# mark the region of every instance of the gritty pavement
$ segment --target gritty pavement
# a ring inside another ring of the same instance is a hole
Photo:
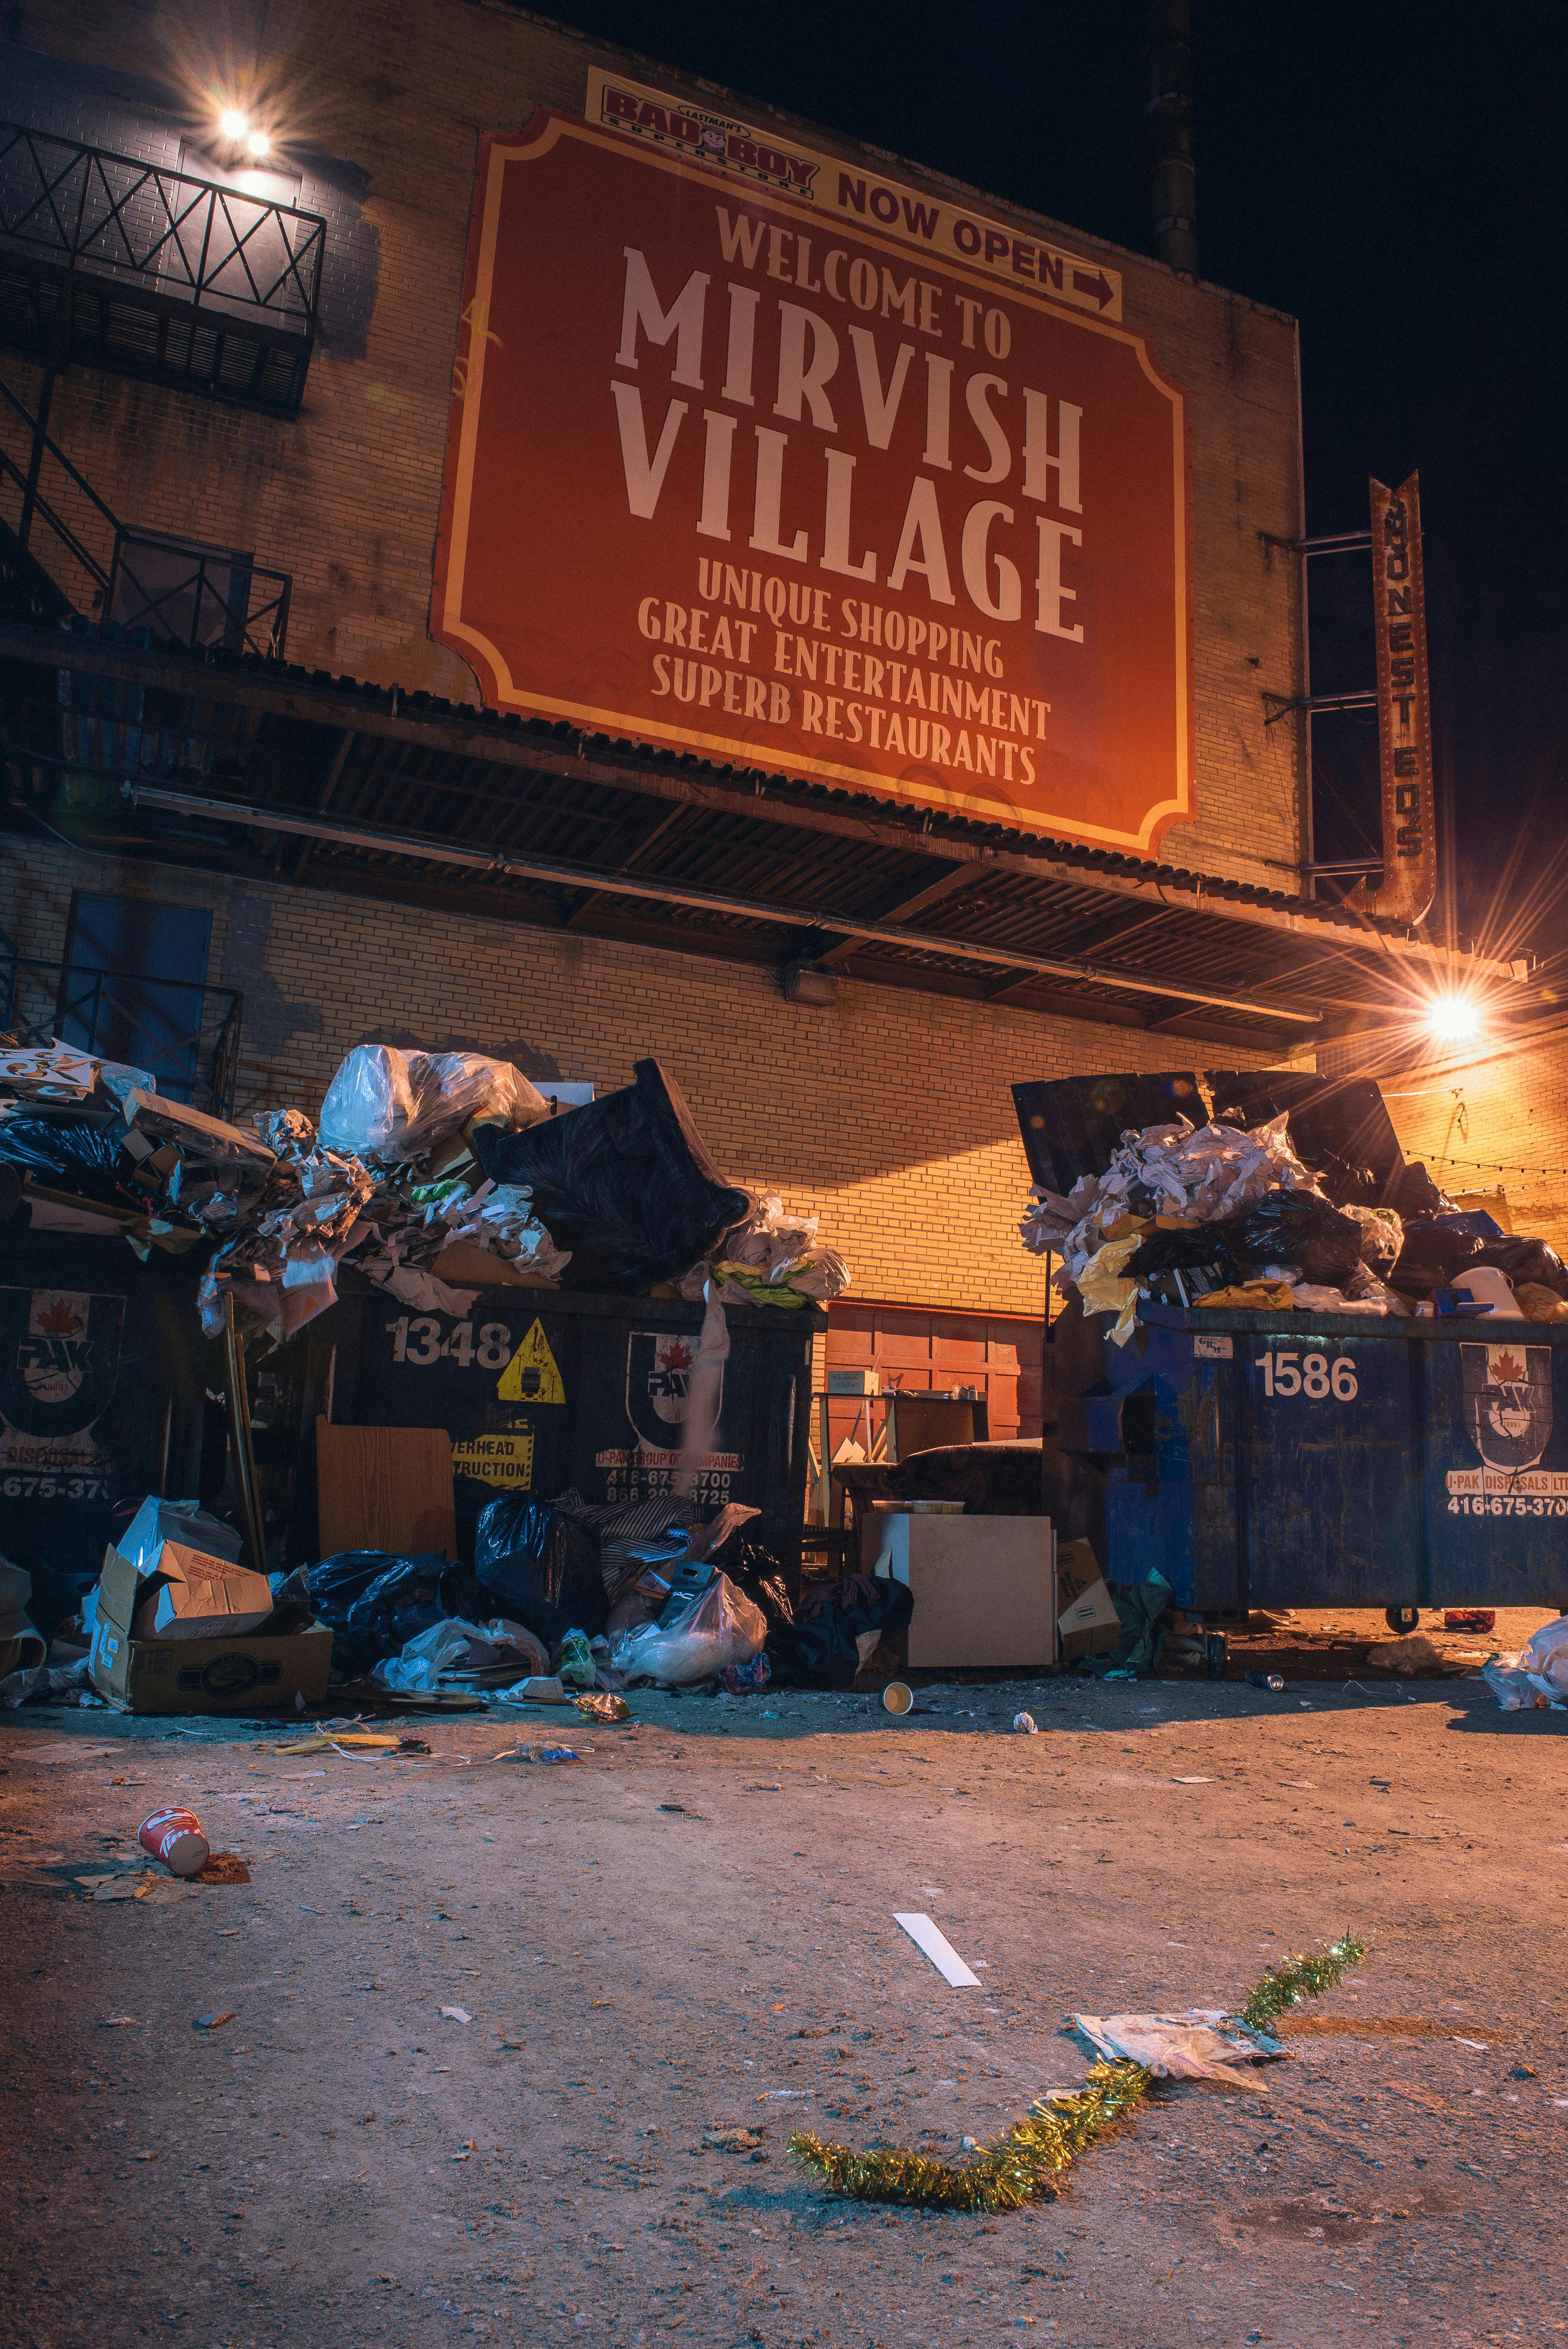
[[[277,1754],[278,1727],[30,1710],[0,1724],[0,1963],[9,2021],[0,2121],[0,2340],[29,2349],[181,2339],[208,2346],[470,2344],[898,2344],[1510,2342],[1567,2332],[1560,2246],[1567,2142],[1568,1714],[1501,1713],[1478,1679],[1260,1692],[1237,1682],[1057,1680],[925,1691],[903,1723],[861,1695],[732,1701],[637,1694],[635,1729],[585,1729],[569,1717],[405,1719],[433,1757],[376,1762]],[[1066,2015],[1236,2002],[1270,1961],[1351,1928],[1373,1942],[1367,1964],[1311,2010],[1255,2095],[1175,2085],[1085,2158],[1060,2201],[997,2220],[895,2212],[841,2202],[795,2172],[790,2129],[959,2154],[1087,2067]],[[166,1801],[188,1803],[253,1879],[163,1900],[96,1898],[75,1879],[131,1868],[139,1819]],[[951,1990],[893,1922],[910,1909],[934,1916],[985,1985]],[[516,1759],[519,1738],[593,1749],[576,1766]],[[1012,1733],[1022,1702],[1040,1733]]]

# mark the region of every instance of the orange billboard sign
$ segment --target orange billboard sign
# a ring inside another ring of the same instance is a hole
[[[471,665],[490,708],[1064,838],[1145,852],[1192,808],[1189,488],[1185,398],[1127,327],[946,259],[596,125],[542,109],[523,133],[490,134],[481,144],[453,392],[430,630]]]

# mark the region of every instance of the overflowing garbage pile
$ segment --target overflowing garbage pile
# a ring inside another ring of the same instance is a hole
[[[715,1167],[678,1089],[653,1060],[636,1062],[634,1084],[561,1114],[514,1065],[467,1052],[434,1054],[367,1045],[352,1050],[328,1086],[318,1127],[297,1108],[260,1112],[242,1128],[159,1094],[150,1075],[57,1044],[0,1049],[0,1226],[124,1237],[139,1254],[211,1246],[198,1293],[206,1334],[222,1333],[232,1304],[237,1329],[284,1340],[336,1300],[339,1268],[348,1263],[412,1309],[466,1315],[486,1285],[665,1294],[792,1309],[842,1294],[850,1279],[843,1257],[816,1243],[817,1219],[787,1214],[778,1195],[730,1185]]]
[[[358,1047],[335,1072],[315,1124],[299,1109],[267,1110],[239,1126],[160,1094],[150,1074],[58,1044],[40,1048],[0,1041],[0,1227],[125,1239],[137,1253],[196,1251],[203,1331],[285,1340],[335,1302],[346,1268],[415,1309],[465,1318],[490,1285],[684,1299],[707,1304],[691,1376],[727,1351],[727,1305],[799,1309],[843,1293],[848,1268],[776,1194],[732,1185],[713,1163],[678,1088],[652,1059],[636,1062],[633,1084],[560,1113],[515,1066],[479,1055]],[[289,1681],[325,1671],[329,1631],[333,1676],[395,1698],[570,1693],[604,1702],[637,1682],[760,1689],[778,1677],[848,1683],[896,1599],[850,1586],[817,1599],[810,1620],[798,1621],[779,1565],[740,1535],[756,1510],[732,1506],[713,1519],[691,1498],[593,1507],[572,1491],[549,1503],[504,1495],[483,1512],[472,1568],[440,1557],[346,1552],[271,1577],[241,1565],[241,1536],[192,1502],[151,1501],[113,1542],[98,1586],[57,1634],[48,1666],[29,1624],[0,1653],[6,1701],[83,1686],[139,1709],[132,1679],[152,1680],[181,1641],[188,1674],[207,1640],[294,1647],[270,1659]]]
[[[1461,1210],[1418,1165],[1403,1168],[1393,1205],[1335,1204],[1292,1145],[1284,1113],[1250,1128],[1217,1122],[1196,1127],[1186,1117],[1123,1134],[1105,1173],[1083,1174],[1066,1195],[1037,1185],[1019,1228],[1027,1249],[1061,1257],[1053,1285],[1092,1314],[1112,1313],[1111,1340],[1123,1345],[1132,1333],[1140,1299],[1178,1306],[1411,1316],[1506,1316],[1539,1321],[1568,1319],[1568,1267],[1544,1241],[1510,1234],[1486,1211]]]
[[[111,1544],[99,1581],[46,1648],[28,1617],[29,1577],[0,1559],[0,1701],[110,1702],[139,1712],[147,1690],[210,1678],[214,1661],[227,1687],[240,1666],[278,1685],[285,1702],[325,1698],[329,1680],[387,1702],[568,1702],[603,1720],[624,1716],[623,1690],[715,1684],[730,1693],[758,1693],[778,1685],[847,1688],[883,1639],[908,1621],[913,1602],[907,1585],[856,1576],[791,1602],[784,1568],[743,1531],[758,1511],[733,1503],[705,1522],[696,1503],[675,1500],[591,1506],[572,1490],[547,1503],[512,1493],[493,1499],[480,1516],[473,1569],[437,1553],[345,1552],[270,1577],[242,1565],[238,1530],[192,1500],[143,1500]]]
[[[743,1531],[760,1512],[733,1502],[705,1522],[696,1504],[677,1499],[592,1506],[572,1489],[548,1502],[513,1492],[490,1500],[479,1518],[472,1571],[435,1556],[401,1559],[373,1552],[331,1556],[308,1570],[309,1601],[317,1620],[335,1630],[336,1669],[386,1692],[435,1695],[445,1691],[535,1701],[649,1685],[688,1687],[714,1682],[734,1694],[782,1683],[847,1687],[882,1638],[908,1619],[912,1598],[906,1586],[859,1577],[813,1589],[797,1607],[779,1563]]]

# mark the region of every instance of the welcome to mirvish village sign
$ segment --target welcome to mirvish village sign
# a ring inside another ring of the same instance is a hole
[[[726,170],[722,141],[670,109],[681,138],[638,139],[602,89],[600,122],[541,109],[523,132],[490,134],[481,143],[456,367],[431,626],[474,668],[489,705],[749,769],[788,773],[1064,838],[1147,851],[1170,822],[1191,814],[1191,602],[1186,400],[1119,318],[1119,285],[968,214],[913,200],[837,162],[747,150],[782,172]]]

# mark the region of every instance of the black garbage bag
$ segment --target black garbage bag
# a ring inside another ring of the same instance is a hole
[[[1404,1168],[1392,1196],[1384,1203],[1393,1206],[1406,1223],[1436,1216],[1451,1208],[1452,1202],[1435,1182],[1423,1162],[1414,1162]]]
[[[314,1618],[309,1567],[300,1566],[289,1572],[272,1574],[269,1578],[273,1602],[273,1612],[257,1630],[256,1637],[280,1637],[292,1635],[308,1628]]]
[[[0,1158],[43,1185],[108,1204],[131,1204],[119,1185],[120,1152],[119,1129],[87,1118],[40,1110],[20,1109],[0,1122]]]
[[[701,1139],[680,1090],[650,1058],[634,1063],[635,1082],[599,1100],[517,1133],[481,1124],[473,1128],[473,1144],[486,1177],[530,1187],[535,1213],[558,1247],[573,1254],[561,1282],[565,1288],[635,1293],[687,1270],[752,1207],[749,1195],[725,1181]]]
[[[1313,1193],[1282,1188],[1270,1193],[1243,1214],[1211,1229],[1222,1232],[1235,1259],[1253,1271],[1271,1263],[1296,1270],[1305,1281],[1342,1288],[1360,1261],[1361,1226]]]
[[[474,1572],[488,1596],[490,1610],[523,1625],[552,1648],[571,1630],[581,1630],[591,1638],[603,1630],[609,1610],[601,1563],[599,1533],[595,1526],[572,1507],[533,1499],[521,1494],[503,1494],[484,1506],[476,1531]]]
[[[775,1628],[788,1629],[795,1622],[795,1611],[789,1595],[788,1577],[784,1567],[764,1546],[754,1541],[743,1541],[734,1560],[726,1562],[724,1572],[762,1612],[771,1633]]]
[[[810,1585],[803,1593],[792,1625],[770,1629],[766,1645],[774,1678],[781,1683],[828,1688],[849,1687],[861,1665],[858,1636],[873,1631],[882,1634],[903,1627],[912,1616],[913,1600],[909,1586],[886,1578],[854,1575],[834,1585]]]
[[[1403,1247],[1387,1281],[1400,1294],[1418,1300],[1428,1299],[1435,1288],[1449,1285],[1456,1273],[1480,1259],[1484,1244],[1479,1236],[1456,1230],[1449,1224],[1427,1220],[1407,1225]]]
[[[373,1550],[332,1554],[309,1568],[309,1599],[316,1619],[334,1630],[333,1667],[352,1678],[361,1678],[381,1658],[399,1653],[407,1641],[456,1610],[444,1600],[442,1586],[449,1569],[440,1552],[404,1556]]]
[[[1156,1275],[1171,1271],[1215,1271],[1225,1284],[1242,1277],[1232,1241],[1233,1223],[1212,1223],[1182,1230],[1155,1231],[1144,1240],[1124,1268],[1124,1277],[1144,1282]]]
[[[1504,1272],[1511,1283],[1538,1283],[1553,1290],[1560,1298],[1568,1299],[1568,1266],[1545,1241],[1523,1236],[1505,1236],[1488,1241],[1468,1263],[1470,1267],[1491,1266]]]

